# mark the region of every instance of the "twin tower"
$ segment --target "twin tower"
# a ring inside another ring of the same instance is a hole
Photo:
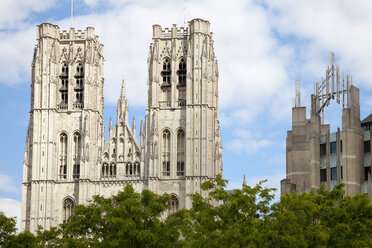
[[[190,193],[203,193],[200,188],[201,182],[214,178],[223,172],[222,159],[222,148],[218,115],[218,68],[214,50],[213,38],[209,22],[201,19],[192,19],[185,28],[172,27],[163,29],[158,25],[153,25],[153,35],[148,58],[148,103],[145,119],[140,126],[139,133],[140,141],[136,139],[136,122],[129,126],[128,113],[128,104],[123,83],[117,106],[117,117],[115,127],[110,120],[109,137],[105,137],[105,130],[103,118],[104,100],[104,63],[103,48],[94,32],[94,28],[89,27],[84,31],[75,31],[72,27],[68,32],[59,30],[58,26],[47,23],[40,24],[37,28],[37,42],[32,63],[31,106],[23,168],[22,205],[21,230],[36,231],[39,225],[46,229],[64,222],[73,213],[75,204],[84,204],[95,195],[109,196],[123,189],[124,185],[130,183],[139,192],[145,188],[160,194],[167,193],[172,195],[170,211],[191,207]]]

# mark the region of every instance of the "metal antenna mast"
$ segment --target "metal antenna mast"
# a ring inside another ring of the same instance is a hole
[[[186,0],[184,0],[184,27],[186,27]]]
[[[73,27],[73,10],[74,0],[71,0],[71,27]]]
[[[351,76],[349,75],[346,76],[346,89],[344,84],[345,82],[344,75],[342,72],[342,79],[340,74],[340,70],[338,66],[334,64],[334,54],[332,51],[331,56],[331,65],[327,67],[326,72],[325,78],[322,78],[320,83],[318,82],[314,83],[314,89],[315,91],[313,96],[315,101],[315,114],[320,115],[323,123],[324,117],[324,108],[329,105],[330,102],[333,98],[338,104],[342,104],[343,108],[351,108],[350,97],[350,91],[352,83]],[[341,80],[342,82],[342,90],[341,87]],[[346,94],[346,100],[344,99]]]

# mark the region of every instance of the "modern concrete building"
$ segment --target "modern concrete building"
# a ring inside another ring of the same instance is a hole
[[[201,192],[200,185],[203,181],[211,179],[223,172],[222,159],[222,147],[218,117],[218,69],[209,22],[201,19],[192,19],[186,27],[177,28],[174,24],[170,29],[154,25],[152,41],[148,57],[148,103],[145,120],[140,127],[140,142],[136,138],[136,121],[130,127],[128,117],[128,102],[125,95],[124,80],[117,106],[116,126],[110,120],[109,137],[105,139],[103,115],[104,105],[103,46],[94,32],[94,28],[89,27],[84,31],[76,31],[72,28],[68,31],[60,31],[58,26],[47,23],[40,24],[37,28],[37,39],[32,66],[31,105],[29,125],[26,141],[23,178],[21,230],[35,232],[39,224],[46,229],[63,222],[71,215],[76,204],[84,204],[95,195],[109,196],[122,189],[124,185],[130,183],[138,193],[145,188],[160,194],[167,193],[172,194],[172,200],[169,204],[173,211],[179,208],[190,207],[192,203],[186,194]]]
[[[312,187],[318,187],[324,183],[328,189],[332,189],[336,184],[344,182],[347,195],[354,195],[358,193],[368,194],[372,201],[371,166],[371,147],[370,143],[371,137],[372,115],[360,121],[359,89],[351,84],[351,77],[347,76],[346,81],[340,75],[338,67],[334,66],[332,58],[332,64],[327,71],[326,75],[321,84],[315,83],[315,92],[311,97],[311,105],[310,118],[306,119],[306,107],[300,106],[300,100],[299,93],[296,93],[295,105],[292,109],[292,130],[287,132],[286,147],[286,179],[281,180],[281,194],[294,191],[300,193],[308,190]],[[331,132],[330,124],[323,124],[324,114],[324,109],[332,100],[343,105],[342,116],[342,129],[338,128],[336,132]]]

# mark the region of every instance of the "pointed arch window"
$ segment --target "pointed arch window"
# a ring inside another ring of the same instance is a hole
[[[60,78],[61,82],[61,88],[59,89],[61,96],[61,101],[60,105],[59,105],[61,109],[67,109],[68,101],[68,78],[69,72],[68,65],[65,63],[62,65]]]
[[[163,65],[163,69],[161,73],[162,79],[163,77],[163,82],[162,86],[170,86],[171,84],[171,63],[169,59],[167,57],[164,61]]]
[[[80,159],[81,141],[81,137],[79,133],[74,133],[73,144],[74,145],[73,150],[73,178],[76,179],[80,178]]]
[[[163,133],[162,140],[163,151],[162,172],[163,176],[170,176],[170,132],[167,128]]]
[[[79,109],[83,108],[84,100],[84,68],[82,64],[80,62],[76,67],[76,73],[74,77],[75,77],[76,84],[74,89],[76,97],[74,105],[74,107]]]
[[[183,130],[181,128],[177,133],[177,176],[182,176],[184,175],[185,161],[185,134]]]
[[[186,66],[186,60],[183,58],[182,57],[179,63],[179,67],[177,72],[178,76],[178,84],[181,86],[185,86],[186,84],[186,77],[187,73]]]
[[[169,212],[170,213],[175,213],[179,208],[179,202],[178,197],[172,194],[171,199],[172,200],[168,202],[168,206],[170,207]]]
[[[59,152],[60,156],[59,171],[59,178],[62,179],[66,179],[67,177],[67,139],[67,135],[66,133],[62,133],[60,136],[59,141],[59,147],[60,151]]]
[[[73,215],[74,207],[74,203],[72,199],[70,198],[66,198],[63,203],[63,222],[65,222],[67,221],[69,217]]]
[[[111,165],[105,162],[102,164],[101,173],[101,177],[104,178],[116,178],[117,172],[117,167],[116,163],[112,162]]]

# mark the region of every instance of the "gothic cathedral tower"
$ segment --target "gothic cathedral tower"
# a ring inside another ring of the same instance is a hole
[[[48,23],[43,23],[37,27],[37,39],[32,66],[31,103],[29,126],[26,141],[22,195],[23,200],[21,230],[36,231],[38,224],[47,229],[51,226],[61,223],[72,213],[74,204],[85,203],[87,188],[87,180],[98,177],[97,163],[100,157],[104,142],[103,109],[103,46],[98,41],[98,37],[94,33],[94,28],[88,27],[84,32],[76,31],[72,28],[68,31],[60,32],[59,27]]]
[[[136,124],[134,119],[130,128],[128,117],[128,103],[125,93],[124,80],[117,106],[116,126],[110,119],[109,138],[105,141],[103,118],[103,45],[99,43],[93,28],[89,27],[84,31],[60,31],[58,26],[46,23],[39,25],[37,29],[37,41],[32,66],[31,101],[30,119],[26,142],[23,177],[21,231],[28,230],[35,233],[39,225],[46,229],[64,222],[73,212],[75,204],[84,204],[95,195],[107,197],[115,194],[127,184],[132,184],[137,192],[147,189],[159,194],[167,193],[172,194],[171,211],[191,206],[190,193],[203,193],[199,185],[206,180],[213,179],[222,172],[222,148],[218,118],[218,69],[214,52],[212,35],[209,22],[199,19],[194,19],[188,23],[188,27],[178,29],[175,25],[170,29],[163,29],[158,25],[153,25],[153,39],[148,60],[148,105],[144,125],[141,121],[140,134],[140,143],[136,138]]]
[[[222,148],[218,116],[218,70],[217,61],[214,54],[213,38],[209,22],[201,19],[194,19],[188,23],[188,28],[177,29],[176,24],[170,29],[163,29],[158,25],[153,25],[153,39],[148,60],[148,106],[146,114],[145,137],[145,161],[148,179],[148,189],[161,194],[166,192],[173,194],[172,204],[176,203],[181,208],[191,208],[191,202],[187,195],[191,193],[203,193],[200,189],[200,184],[205,180],[215,178],[217,174],[222,174]]]

